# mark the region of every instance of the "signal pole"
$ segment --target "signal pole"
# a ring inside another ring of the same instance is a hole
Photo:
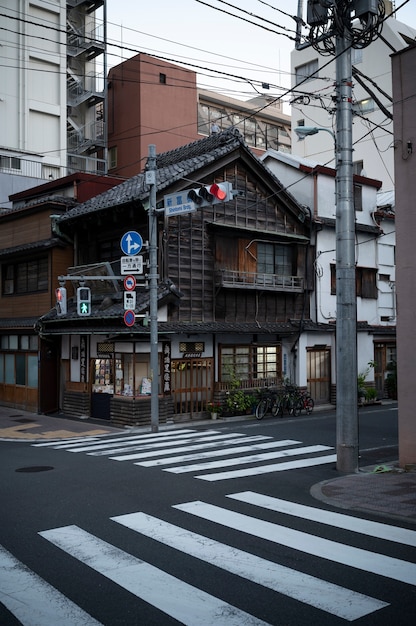
[[[158,288],[157,240],[156,185],[156,145],[149,145],[149,152],[147,164],[146,181],[150,186],[149,201],[148,226],[149,232],[149,298],[150,320],[150,358],[151,380],[151,432],[158,432],[159,428],[159,400],[158,396],[159,378],[158,343],[158,304],[157,300]]]

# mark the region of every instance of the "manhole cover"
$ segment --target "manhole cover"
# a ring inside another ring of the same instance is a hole
[[[27,466],[29,467],[24,467],[16,469],[15,471],[18,472],[23,472],[27,473],[38,472],[49,471],[54,469],[53,466]]]

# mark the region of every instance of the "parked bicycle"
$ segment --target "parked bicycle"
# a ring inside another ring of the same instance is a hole
[[[302,410],[305,410],[306,414],[310,414],[314,407],[314,401],[308,392],[302,391],[295,385],[285,384],[279,400],[279,411],[282,416],[285,411],[290,415],[296,417],[300,415]]]
[[[256,419],[260,420],[270,411],[273,416],[278,416],[280,407],[279,400],[279,396],[277,392],[272,390],[266,389],[262,394],[262,396],[256,407],[255,413]]]

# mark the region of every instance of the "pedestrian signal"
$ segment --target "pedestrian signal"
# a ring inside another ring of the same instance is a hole
[[[77,314],[81,316],[87,316],[91,315],[91,291],[89,287],[77,287]]]
[[[66,315],[67,311],[67,292],[65,287],[58,287],[60,288],[56,288],[55,292],[56,298],[56,307],[57,315],[59,316]]]

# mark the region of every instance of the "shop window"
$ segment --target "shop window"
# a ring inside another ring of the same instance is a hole
[[[4,380],[5,378],[5,383],[10,384],[15,384],[16,381],[15,376],[15,355],[13,354],[6,354],[5,357],[5,373]]]
[[[234,345],[226,346],[222,345],[220,349],[221,381],[231,383],[236,380],[241,381],[281,377],[282,373],[281,366],[281,347],[279,343],[275,345]]]
[[[27,355],[27,387],[38,388],[38,359],[37,355]]]

